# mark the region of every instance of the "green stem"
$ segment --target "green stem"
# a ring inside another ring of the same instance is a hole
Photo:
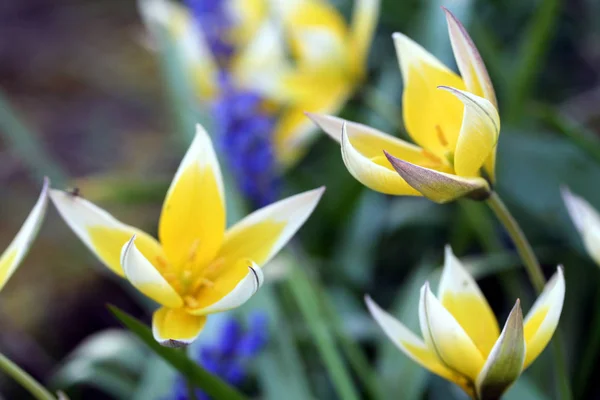
[[[23,370],[17,365],[0,353],[0,367],[6,374],[10,376],[29,392],[35,398],[39,400],[57,400],[54,396],[38,382],[33,377]]]
[[[496,192],[493,192],[487,201],[488,204],[502,224],[511,238],[525,266],[527,272],[532,283],[538,294],[543,291],[545,284],[545,279],[538,261],[534,253],[532,248],[518,224]]]
[[[589,383],[591,374],[596,366],[596,362],[598,354],[600,351],[600,312],[596,311],[600,308],[600,291],[598,291],[596,295],[595,307],[591,324],[590,323],[591,328],[588,335],[587,343],[580,365],[575,387],[577,394],[576,398],[583,398]]]
[[[532,248],[519,225],[496,192],[493,192],[487,202],[508,233],[517,249],[518,253],[522,260],[531,281],[537,293],[540,294],[543,290],[546,282],[539,263]],[[552,341],[553,353],[555,364],[557,383],[561,399],[566,400],[572,399],[572,393],[566,369],[566,356],[563,345],[562,336],[557,328]]]

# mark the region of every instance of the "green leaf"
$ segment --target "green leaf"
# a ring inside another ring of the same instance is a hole
[[[195,363],[182,353],[174,349],[164,347],[155,341],[151,331],[148,327],[136,319],[114,306],[108,305],[110,310],[122,324],[135,334],[139,338],[155,353],[161,357],[175,368],[195,386],[200,388],[210,396],[216,399],[231,400],[242,400],[246,397],[217,377],[209,373]]]

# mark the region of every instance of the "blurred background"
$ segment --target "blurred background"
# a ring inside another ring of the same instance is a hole
[[[304,159],[279,178],[276,198],[323,185],[328,189],[319,207],[299,233],[295,251],[273,261],[270,283],[233,317],[243,321],[253,310],[267,315],[268,342],[256,360],[244,366],[242,386],[249,393],[264,399],[342,398],[326,367],[336,356],[344,362],[338,368],[352,378],[362,398],[375,398],[378,393],[402,393],[401,399],[462,399],[460,391],[414,364],[391,345],[367,313],[361,298],[367,293],[410,326],[417,328],[418,288],[427,279],[435,280],[446,242],[468,263],[502,322],[518,296],[527,311],[536,297],[508,239],[485,205],[465,200],[442,206],[424,199],[387,197],[369,190],[353,179],[342,164],[338,145],[322,134]],[[339,115],[406,138],[401,115],[402,82],[391,37],[396,30],[407,34],[455,69],[441,5],[448,7],[466,26],[484,58],[498,96],[503,127],[499,145],[497,189],[521,223],[542,262],[547,278],[563,263],[567,280],[566,300],[560,324],[567,348],[570,374],[576,398],[600,398],[600,385],[591,378],[600,374],[600,271],[586,254],[560,200],[559,188],[564,184],[600,208],[600,85],[600,3],[592,0],[471,0],[383,0],[377,31],[369,57],[368,76]],[[7,246],[37,198],[43,176],[49,176],[57,188],[79,187],[83,195],[126,222],[155,233],[163,197],[194,130],[182,128],[181,107],[170,61],[153,51],[134,0],[6,0],[0,6],[0,244]],[[131,399],[174,398],[175,373],[124,331],[105,307],[110,302],[148,322],[153,307],[116,277],[109,274],[73,234],[50,205],[45,224],[27,259],[0,294],[0,351],[54,389],[65,390],[72,399]],[[523,375],[507,399],[556,399],[549,351]],[[28,398],[13,382],[0,375],[0,398]],[[197,348],[220,338],[219,327],[209,328]],[[332,2],[347,19],[352,9],[351,0]],[[314,304],[303,304],[299,298],[317,294]],[[324,354],[319,344],[327,343],[335,354]],[[253,209],[252,202],[241,195],[241,203]],[[304,279],[309,285],[295,285],[296,279]]]

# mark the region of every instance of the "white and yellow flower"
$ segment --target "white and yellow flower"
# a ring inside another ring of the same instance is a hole
[[[4,287],[8,280],[16,270],[27,254],[37,234],[42,223],[46,211],[49,185],[49,180],[45,178],[40,196],[18,233],[8,247],[0,257],[0,290]]]
[[[404,354],[430,371],[458,385],[475,399],[497,399],[541,353],[550,341],[557,327],[564,300],[565,286],[562,268],[552,277],[523,321],[518,299],[502,331],[488,303],[475,281],[447,246],[444,267],[437,296],[432,293],[428,283],[422,287],[419,308],[419,316],[422,340],[392,316],[383,310],[367,295],[366,302],[371,314],[386,334]]]
[[[224,191],[220,168],[209,136],[199,124],[196,135],[180,166],[166,195],[158,227],[158,240],[136,228],[122,223],[105,211],[79,196],[58,190],[51,190],[50,197],[65,221],[90,250],[109,268],[118,275],[126,277],[138,290],[162,306],[153,315],[153,330],[155,339],[165,345],[175,346],[189,344],[200,334],[209,314],[235,308],[246,302],[259,288],[264,280],[261,268],[283,247],[303,224],[315,208],[324,190],[320,188],[290,197],[258,210],[228,229],[226,223]]]
[[[365,74],[367,57],[378,17],[380,0],[355,0],[351,24],[347,23],[335,8],[325,0],[228,0],[227,9],[234,22],[230,39],[236,52],[227,68],[238,87],[258,92],[273,104],[280,114],[273,136],[276,156],[280,165],[286,167],[297,161],[304,153],[308,144],[315,138],[315,127],[305,118],[304,111],[327,114],[336,114],[357,87]],[[140,0],[141,13],[150,31],[165,29],[173,40],[187,71],[195,83],[201,99],[210,100],[219,94],[218,63],[208,46],[202,29],[186,7],[169,0]]]
[[[489,182],[494,182],[496,148],[500,130],[500,123],[494,91],[483,61],[464,27],[449,11],[445,9],[451,42],[455,57],[462,76],[458,75],[418,44],[401,33],[394,33],[393,38],[403,78],[403,116],[406,129],[416,145],[363,125],[331,116],[309,113],[309,117],[328,134],[341,144],[342,158],[349,172],[364,185],[379,192],[395,195],[422,195],[434,201],[441,203],[465,196],[484,197],[490,192]],[[481,170],[485,171],[487,178],[482,177]]]

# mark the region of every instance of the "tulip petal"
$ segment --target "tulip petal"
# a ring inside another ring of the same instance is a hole
[[[217,257],[228,265],[240,259],[249,258],[262,267],[285,246],[292,237],[302,226],[316,207],[325,189],[325,187],[316,189],[292,196],[255,211],[227,230],[222,247]]]
[[[121,258],[121,264],[127,278],[138,290],[150,298],[162,305],[171,308],[178,308],[183,306],[183,301],[181,297],[166,279],[161,274],[152,263],[145,258],[135,245],[136,236],[134,236],[122,247]]]
[[[39,197],[19,231],[9,246],[0,257],[0,289],[4,288],[3,287],[25,257],[34,239],[38,232],[43,220],[46,211],[49,185],[49,181],[46,177]]]
[[[500,333],[497,320],[488,302],[475,281],[452,252],[451,246],[447,245],[445,249],[445,258],[444,267],[438,291],[438,298],[445,309],[449,311],[471,339],[485,358],[489,355]]]
[[[526,349],[524,337],[523,324],[523,318],[519,300],[518,299],[507,320],[500,336],[494,346],[482,370],[477,379],[476,384],[478,398],[483,399],[500,399],[503,394],[518,378],[522,372]]]
[[[382,193],[396,195],[414,195],[418,196],[419,192],[411,187],[401,176],[392,169],[390,164],[381,156],[377,157],[369,158],[361,154],[353,145],[348,137],[346,125],[343,125],[341,146],[342,158],[346,167],[353,177],[363,184],[371,189]]]
[[[250,259],[241,259],[230,265],[223,264],[217,269],[207,272],[203,279],[211,283],[201,285],[194,295],[192,299],[186,298],[188,307],[188,311],[194,315],[205,315],[229,310],[240,306],[250,299],[258,290],[262,285],[264,281],[264,275],[261,268]]]
[[[201,332],[206,322],[206,316],[195,316],[188,313],[183,309],[162,307],[154,312],[152,320],[152,329],[155,340],[165,347],[183,347],[193,342]]]
[[[463,120],[454,155],[454,165],[457,175],[465,177],[470,177],[479,176],[479,171],[496,147],[500,130],[500,119],[496,108],[487,100],[467,92],[448,87],[442,86],[439,88],[450,92],[460,99],[465,104]]]
[[[419,338],[398,320],[378,306],[369,296],[365,296],[365,301],[372,316],[388,337],[401,351],[414,361],[430,371],[442,377],[451,381],[460,381],[461,377],[441,363],[436,354]]]
[[[50,198],[67,224],[87,247],[96,255],[101,262],[118,275],[124,276],[124,272],[121,266],[120,257],[122,247],[134,234],[137,238],[137,246],[146,259],[151,261],[155,265],[167,265],[166,258],[160,245],[153,237],[138,229],[122,223],[105,211],[79,196],[58,190],[52,189],[49,193]]]
[[[424,196],[437,203],[445,203],[463,197],[469,197],[478,200],[486,199],[491,194],[489,185],[485,179],[481,178],[467,178],[438,171],[429,168],[425,168],[399,159],[391,155],[386,152],[386,157],[399,175],[413,188],[419,192]]]
[[[225,214],[223,182],[218,162],[209,136],[201,126],[197,124],[196,135],[181,163],[166,196],[159,223],[159,237],[168,258],[176,268],[202,268],[212,261],[219,250],[223,240],[225,229]]]
[[[585,247],[588,253],[595,262],[600,266],[600,215],[587,201],[571,192],[568,188],[564,187],[561,191],[568,212],[573,222],[581,237]]]
[[[419,308],[419,316],[422,334],[428,347],[435,352],[442,363],[450,369],[466,377],[472,381],[476,379],[486,360],[468,335],[452,315],[438,300],[431,291],[427,282],[421,290],[421,296]]]
[[[441,157],[449,158],[454,152],[460,129],[463,113],[463,105],[455,98],[447,93],[437,90],[437,86],[448,86],[465,89],[462,79],[422,47],[401,33],[394,33],[393,37],[404,82],[403,101],[403,115],[406,128],[408,132],[417,144]]]
[[[366,61],[371,43],[374,35],[379,14],[380,6],[380,0],[355,0],[353,8],[350,36],[350,47],[352,51],[350,54],[352,60],[351,69],[358,75],[362,75],[366,67]]]
[[[539,355],[545,348],[551,339],[557,327],[560,317],[564,300],[565,290],[565,282],[562,267],[559,266],[556,272],[546,285],[543,292],[538,298],[529,312],[525,320],[524,332],[527,352],[524,364],[524,369],[528,367]]]
[[[201,29],[197,24],[197,20],[188,12],[187,8],[173,1],[167,0],[140,0],[140,12],[148,28],[159,42],[162,36],[160,30],[164,30],[168,33],[178,55],[191,77],[198,86],[200,97],[209,98],[214,95],[217,89],[217,76],[218,68]]]
[[[317,125],[334,140],[341,142],[342,137],[343,125],[346,124],[346,130],[348,138],[354,148],[361,154],[366,157],[371,159],[381,157],[384,150],[401,159],[420,165],[429,165],[438,169],[446,167],[443,161],[432,154],[429,154],[419,147],[415,145],[363,124],[353,122],[329,115],[324,115],[307,112],[306,115]]]
[[[446,18],[448,26],[449,35],[455,58],[462,77],[468,91],[478,96],[486,99],[496,108],[498,107],[494,89],[484,63],[477,49],[468,33],[460,21],[446,8],[442,7],[446,14]]]

